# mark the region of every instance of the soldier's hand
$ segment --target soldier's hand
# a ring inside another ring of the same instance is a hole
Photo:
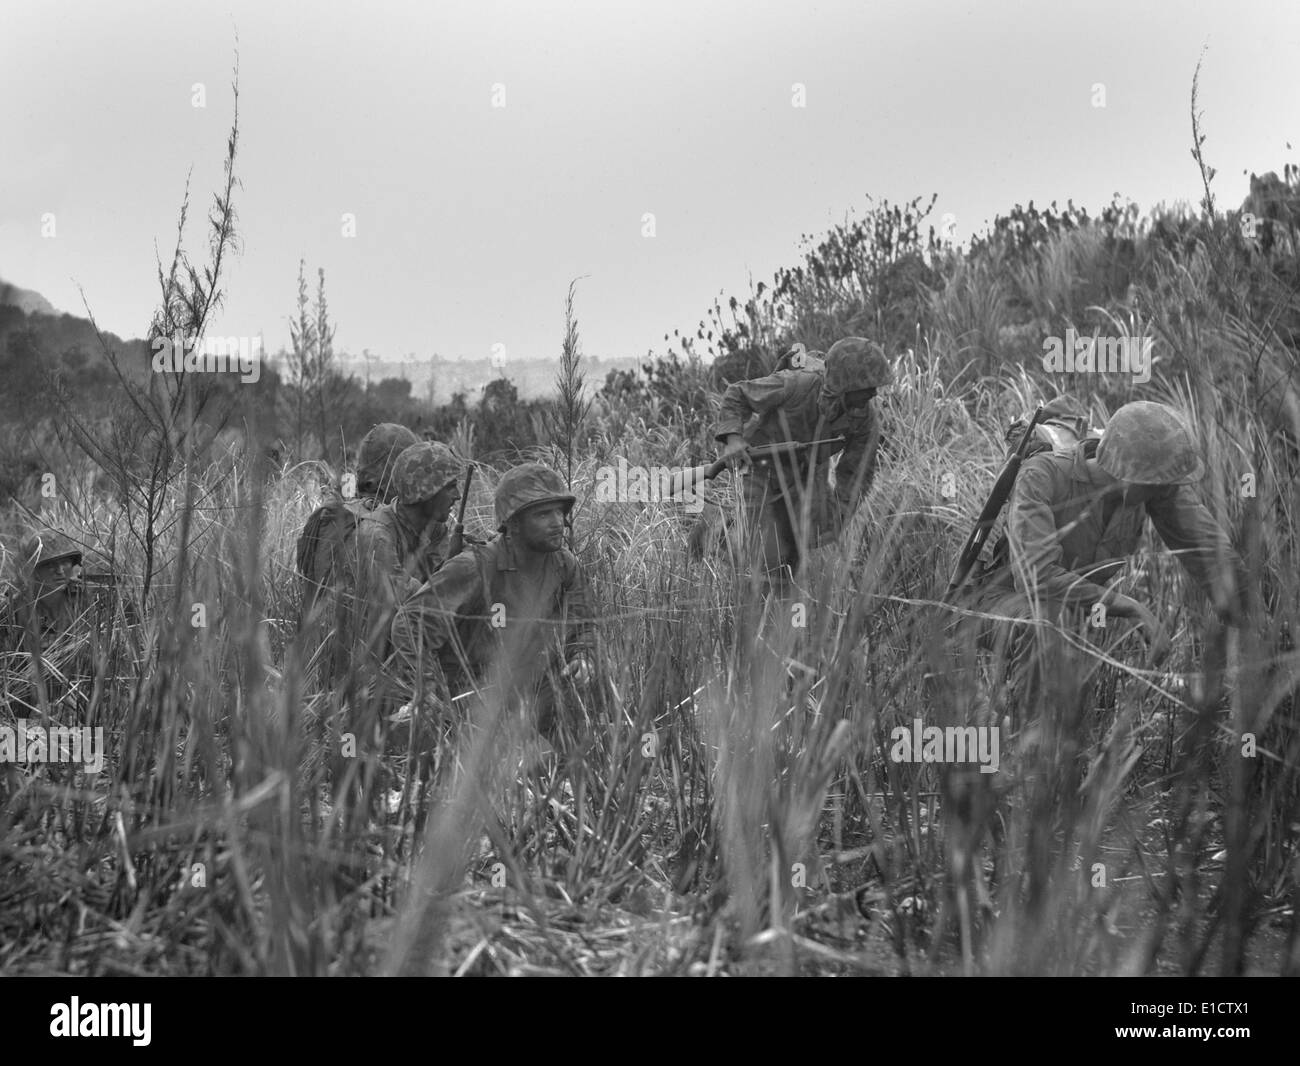
[[[1112,617],[1140,620],[1144,613],[1149,614],[1146,608],[1138,601],[1125,595],[1116,593],[1106,605],[1107,613]]]
[[[562,672],[562,676],[577,685],[582,686],[589,684],[594,677],[594,668],[590,660],[583,656],[579,656],[568,663]]]
[[[1139,622],[1147,639],[1149,664],[1154,668],[1159,666],[1168,656],[1172,647],[1170,638],[1165,628],[1151,611],[1139,604]]]
[[[730,464],[736,473],[747,473],[751,467],[751,462],[748,455],[748,446],[743,436],[739,434],[731,434],[727,438],[725,447],[721,456],[722,460]]]
[[[1167,657],[1172,647],[1170,638],[1164,627],[1152,612],[1142,603],[1130,597],[1117,593],[1108,605],[1107,610],[1112,617],[1132,619],[1137,622],[1148,645],[1148,659],[1151,666],[1156,667]]]

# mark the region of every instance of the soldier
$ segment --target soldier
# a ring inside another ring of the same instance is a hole
[[[567,692],[595,681],[596,636],[587,583],[577,558],[563,547],[567,519],[575,501],[558,473],[537,462],[510,469],[502,478],[495,495],[495,516],[501,536],[485,545],[473,545],[445,564],[397,613],[392,635],[397,671],[410,689],[420,695],[422,715],[436,720],[447,712],[451,692],[484,680],[490,667],[500,671],[499,683],[505,692],[535,698],[535,726],[550,742],[558,740],[561,719],[568,714]]]
[[[40,704],[43,691],[46,705],[54,705],[100,672],[110,669],[114,656],[126,649],[118,640],[123,627],[139,625],[139,615],[134,603],[122,594],[113,574],[82,574],[83,551],[63,533],[44,531],[29,536],[22,549],[22,583],[6,592],[0,612],[0,652],[26,653],[26,660],[16,657],[3,672],[4,682],[0,684],[0,702],[8,699],[31,710]],[[12,676],[13,688],[6,684]]]
[[[306,619],[322,592],[337,580],[339,554],[349,548],[357,521],[392,499],[392,476],[396,462],[402,451],[419,441],[408,428],[392,423],[381,423],[372,428],[364,437],[359,448],[355,498],[346,500],[331,487],[321,504],[310,516],[298,541],[296,555],[299,572],[302,577],[302,617]]]
[[[447,518],[459,495],[458,482],[463,465],[444,444],[424,442],[409,447],[399,456],[391,479],[396,498],[359,519],[351,548],[340,557],[340,586],[336,606],[333,656],[328,675],[332,688],[355,668],[369,671],[364,680],[371,685],[378,681],[378,668],[389,653],[389,631],[396,606],[415,592],[440,567],[447,550]]]
[[[334,617],[333,643],[325,653],[326,686],[344,710],[334,716],[334,743],[341,752],[342,734],[350,734],[370,757],[384,752],[390,740],[382,719],[392,703],[384,663],[391,651],[390,632],[396,607],[415,592],[437,569],[445,558],[449,512],[459,496],[458,481],[464,466],[443,443],[420,442],[402,451],[392,473],[393,501],[376,508],[358,522],[352,549],[343,553],[340,563],[341,574]],[[348,764],[340,754],[330,760],[336,800],[353,819],[372,809],[386,776],[377,762],[369,760],[355,779],[355,793],[347,794]]]
[[[892,384],[892,373],[882,347],[858,336],[837,341],[822,360],[805,357],[801,366],[727,387],[714,436],[725,445],[721,458],[734,459],[738,471],[753,471],[743,484],[747,522],[769,579],[782,585],[794,577],[805,551],[837,539],[873,481],[880,434],[878,417],[871,403],[879,388]],[[750,446],[777,444],[805,444],[842,437],[844,443],[823,445],[785,459],[773,459],[751,464],[745,453]],[[828,471],[831,458],[839,453],[833,500],[830,496]]]
[[[12,649],[23,647],[35,655],[72,628],[88,607],[81,578],[83,553],[69,538],[58,532],[33,533],[23,544],[24,585],[11,589],[6,598],[5,623],[7,631],[5,646]]]
[[[1012,492],[1006,527],[1010,560],[986,573],[970,605],[978,611],[1001,619],[1028,620],[1040,612],[1054,623],[1102,603],[1108,617],[1136,620],[1149,639],[1151,659],[1158,662],[1168,650],[1168,636],[1148,606],[1108,586],[1136,549],[1148,517],[1164,544],[1174,552],[1226,623],[1240,623],[1246,576],[1241,560],[1191,486],[1204,475],[1204,467],[1192,433],[1172,407],[1140,400],[1118,409],[1099,439],[1084,439],[1068,452],[1043,451],[1024,460]]]

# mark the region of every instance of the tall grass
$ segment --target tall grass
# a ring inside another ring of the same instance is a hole
[[[570,740],[582,759],[538,761],[490,694],[443,745],[442,785],[346,830],[329,815],[324,733],[306,711],[303,654],[292,640],[297,591],[289,566],[293,537],[315,501],[299,470],[199,481],[208,509],[194,512],[185,544],[175,523],[137,656],[101,678],[96,713],[113,740],[108,773],[92,782],[53,764],[11,775],[4,810],[6,912],[7,969],[48,972],[366,973],[371,972],[571,972],[802,971],[1099,973],[1203,969],[1210,943],[1225,943],[1222,967],[1280,968],[1276,930],[1261,954],[1252,947],[1295,880],[1294,654],[1278,647],[1297,602],[1291,526],[1261,524],[1259,552],[1277,554],[1271,630],[1243,635],[1230,694],[1220,698],[1213,664],[1199,704],[1168,689],[1168,678],[1085,652],[1054,679],[1040,735],[1006,751],[996,781],[883,758],[895,724],[994,721],[1006,710],[971,649],[944,646],[938,600],[965,524],[998,465],[1000,423],[1036,399],[1026,378],[953,390],[942,382],[941,353],[926,345],[899,361],[886,415],[891,437],[874,490],[841,543],[812,556],[793,599],[806,607],[806,626],[717,559],[694,562],[685,549],[690,517],[675,503],[597,505],[594,458],[577,461],[575,543],[598,591],[609,688]],[[1197,650],[1216,663],[1223,637],[1204,632],[1177,568],[1159,565],[1152,596],[1184,635],[1170,676],[1198,672]],[[1228,410],[1201,411],[1213,484],[1234,486],[1244,430]],[[642,461],[683,458],[668,432],[660,439],[606,440]],[[1272,466],[1254,506],[1295,513]],[[485,469],[470,502],[470,520],[487,521],[496,473]],[[1259,763],[1232,758],[1243,730],[1260,736]],[[403,752],[373,750],[403,790]],[[1222,850],[1241,872],[1235,889],[1218,874]],[[189,627],[193,603],[206,604],[208,627]],[[101,500],[91,513],[111,527],[112,504]],[[599,950],[575,927],[605,929]],[[1241,498],[1224,495],[1229,522],[1238,520]],[[1091,884],[1096,861],[1109,873],[1104,889]],[[955,473],[956,498],[942,495],[944,474]],[[1108,677],[1114,702],[1097,703]],[[123,544],[120,571],[136,562]]]

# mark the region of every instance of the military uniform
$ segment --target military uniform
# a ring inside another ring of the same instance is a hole
[[[63,534],[47,531],[29,537],[22,547],[24,583],[10,587],[5,593],[3,613],[0,623],[5,629],[4,646],[15,651],[22,648],[35,653],[85,619],[89,604],[80,580],[80,571],[83,555],[81,549]],[[41,581],[37,576],[44,568],[55,567],[62,563],[71,564],[75,577],[65,581]]]
[[[364,663],[376,670],[390,652],[389,631],[395,609],[431,577],[447,556],[448,526],[436,521],[421,523],[411,507],[430,499],[461,476],[462,465],[445,445],[426,441],[403,451],[394,470],[393,485],[397,498],[361,518],[356,527],[353,549],[343,553],[339,561],[341,573],[336,629],[340,647],[351,651],[354,666]]]
[[[1096,457],[1100,441],[1088,438],[1066,453],[1045,452],[1029,457],[1021,468],[1010,499],[1006,530],[1011,562],[985,575],[981,585],[981,600],[996,600],[1000,612],[1027,618],[1030,612],[1030,595],[1055,608],[1089,606],[1103,597],[1105,585],[1122,569],[1138,547],[1148,517],[1161,541],[1178,558],[1195,581],[1232,618],[1240,613],[1239,595],[1246,582],[1243,563],[1190,484],[1169,484],[1140,506],[1121,507],[1120,493],[1106,490],[1116,484],[1088,467],[1088,460]],[[1232,576],[1231,583],[1225,582],[1225,568]]]
[[[337,699],[347,701],[343,713],[332,714],[335,744],[343,732],[351,733],[363,750],[373,756],[385,751],[389,741],[385,717],[394,704],[393,686],[384,665],[390,653],[390,631],[396,606],[414,591],[436,570],[445,553],[446,526],[432,518],[440,508],[435,499],[459,479],[463,465],[444,444],[422,441],[403,450],[392,471],[393,500],[362,517],[356,528],[353,549],[342,554],[334,620],[334,644],[327,662],[327,686]],[[372,759],[363,764],[350,793],[341,790],[350,777],[348,763],[340,754],[330,758],[336,801],[351,819],[373,813],[388,776],[379,759]]]
[[[540,564],[527,571],[520,569],[519,556],[507,535],[484,545],[472,545],[447,563],[398,610],[392,629],[395,668],[409,690],[422,689],[427,701],[446,709],[452,693],[473,682],[484,682],[494,668],[500,673],[494,678],[508,694],[535,697],[536,726],[546,736],[554,735],[565,694],[556,692],[553,677],[580,658],[594,667],[596,660],[595,625],[588,584],[577,557],[564,548],[541,556]],[[513,515],[529,506],[552,501],[574,502],[555,473],[538,464],[528,464],[507,473],[497,494],[498,523],[504,528]]]
[[[843,436],[844,444],[823,446],[796,457],[756,461],[744,481],[743,498],[750,531],[757,537],[764,568],[770,574],[786,566],[795,571],[805,550],[837,539],[874,479],[880,435],[879,416],[870,404],[858,410],[847,409],[842,401],[845,392],[889,384],[891,375],[882,349],[860,338],[848,338],[833,345],[825,361],[807,357],[802,367],[782,370],[765,377],[731,384],[724,395],[714,437],[723,442],[739,433],[749,446],[810,442]],[[830,460],[839,454],[832,492],[829,475]]]
[[[381,660],[388,652],[387,627],[397,606],[427,582],[444,562],[447,550],[448,530],[446,524],[434,522],[421,527],[400,512],[395,504],[386,504],[362,519],[357,526],[354,550],[344,562],[344,582],[348,596],[355,598],[358,618],[356,632],[378,642],[375,653]]]
[[[140,620],[134,604],[123,598],[111,576],[95,574],[90,585],[80,572],[83,551],[63,534],[47,531],[32,535],[22,548],[24,583],[7,588],[0,607],[0,652],[7,658],[0,683],[0,699],[30,712],[42,703],[38,688],[44,690],[44,703],[51,706],[63,698],[76,683],[95,676],[96,666],[117,651],[115,624],[120,620],[129,627]]]

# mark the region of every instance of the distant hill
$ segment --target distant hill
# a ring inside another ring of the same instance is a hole
[[[362,382],[376,383],[392,377],[412,382],[412,396],[437,406],[448,402],[459,392],[472,407],[481,397],[485,385],[504,376],[514,384],[522,401],[553,397],[560,359],[524,359],[495,364],[489,359],[412,358],[405,360],[386,360],[339,352],[336,357],[340,370]],[[0,346],[11,330],[29,327],[38,332],[43,350],[57,356],[70,349],[79,349],[90,358],[98,358],[98,348],[90,322],[75,315],[61,314],[41,294],[0,280],[0,309],[12,308],[22,312],[21,316],[10,310],[0,314]],[[641,364],[639,359],[584,356],[581,364],[591,391],[599,390],[611,370],[634,370]],[[149,351],[144,341],[120,339],[109,333],[105,336],[121,351],[131,352],[130,364],[146,367]],[[283,370],[282,352],[269,360],[272,366]]]
[[[13,306],[18,308],[28,315],[37,314],[49,315],[53,316],[58,313],[51,303],[41,295],[33,290],[25,290],[0,279],[0,306]]]

